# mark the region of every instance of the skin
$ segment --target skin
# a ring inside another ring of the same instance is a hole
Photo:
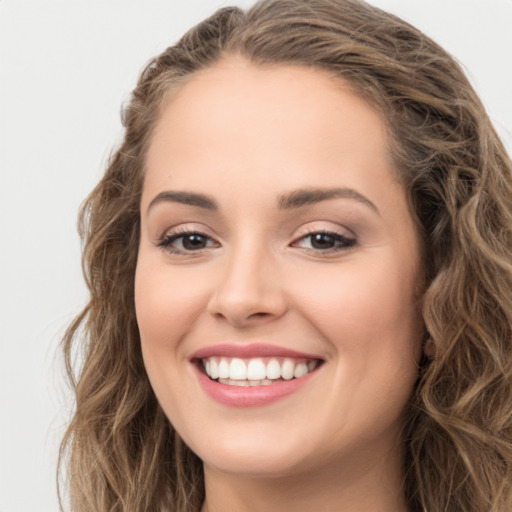
[[[163,109],[149,149],[141,206],[141,237],[136,275],[135,302],[145,365],[158,400],[181,437],[204,462],[206,495],[203,511],[403,511],[400,431],[403,427],[404,408],[412,392],[417,373],[422,326],[418,310],[418,284],[420,280],[420,244],[403,185],[398,182],[388,150],[388,137],[381,116],[345,85],[319,70],[289,66],[260,66],[232,57],[196,74],[171,97]],[[218,343],[266,343],[317,355],[326,362],[300,390],[272,404],[244,409],[215,403],[202,389],[189,359],[196,350]],[[280,208],[278,198],[298,189],[329,189],[334,187],[352,190],[362,197],[336,197],[294,208]],[[166,190],[208,195],[218,205],[217,210],[166,200],[149,203]],[[162,241],[189,231],[204,233],[202,249],[186,250],[180,237],[162,247]],[[334,242],[328,251],[313,244],[311,234],[328,231],[352,241]]]

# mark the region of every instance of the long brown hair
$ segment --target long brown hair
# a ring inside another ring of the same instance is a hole
[[[139,206],[146,151],[163,102],[184,80],[227,55],[235,53],[256,64],[276,63],[302,65],[325,70],[349,82],[362,97],[382,112],[386,121],[398,175],[407,189],[424,247],[425,283],[423,314],[431,356],[423,358],[404,436],[405,492],[411,511],[446,512],[502,512],[512,509],[512,165],[481,103],[459,66],[446,52],[419,31],[398,18],[358,0],[263,0],[246,12],[236,8],[223,8],[194,28],[177,43],[152,60],[143,71],[123,116],[125,138],[111,159],[103,179],[86,200],[80,214],[80,232],[84,242],[83,267],[90,294],[89,303],[67,331],[63,344],[69,377],[76,396],[76,409],[61,446],[61,461],[66,461],[71,507],[75,512],[197,512],[205,496],[201,461],[184,445],[157,403],[144,369],[134,308],[133,287],[139,236]],[[73,362],[76,354],[83,362],[75,372]]]

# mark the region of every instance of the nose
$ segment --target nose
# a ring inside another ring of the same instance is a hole
[[[271,255],[260,252],[256,252],[248,248],[248,250],[235,252],[225,258],[223,270],[219,273],[216,287],[208,304],[208,312],[219,320],[223,320],[236,327],[245,327],[267,323],[283,315],[287,309],[287,303],[281,280],[279,278],[279,271]]]

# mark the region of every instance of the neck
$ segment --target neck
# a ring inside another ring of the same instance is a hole
[[[205,476],[206,500],[200,512],[281,512],[286,509],[296,512],[357,512],[408,512],[402,487],[403,477],[400,456],[386,454],[377,463],[365,464],[359,459],[348,464],[333,463],[306,473],[275,477],[268,477],[226,474],[205,464],[204,468]]]

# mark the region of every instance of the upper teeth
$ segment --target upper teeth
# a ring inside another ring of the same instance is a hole
[[[205,371],[208,376],[213,379],[222,379],[241,380],[258,381],[266,379],[272,380],[276,380],[281,378],[285,380],[302,377],[313,370],[318,364],[317,360],[296,359],[284,358],[272,358],[266,361],[261,358],[244,359],[238,358],[214,357],[210,357],[202,360]]]

